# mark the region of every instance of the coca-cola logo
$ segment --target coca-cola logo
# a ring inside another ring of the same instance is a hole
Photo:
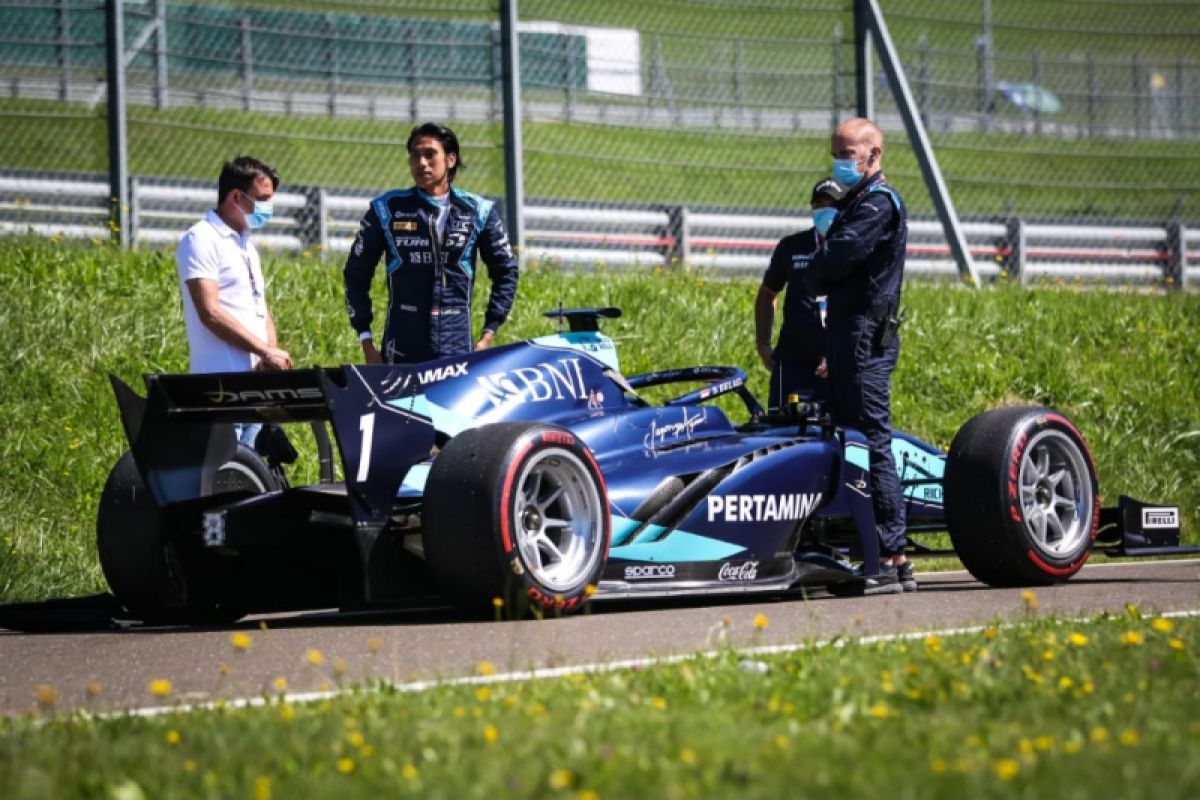
[[[756,579],[759,562],[755,561],[749,561],[739,564],[728,563],[721,566],[718,575],[718,580],[722,582],[738,582],[751,581]]]

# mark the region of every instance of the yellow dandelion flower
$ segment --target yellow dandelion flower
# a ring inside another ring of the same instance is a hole
[[[361,732],[355,730],[347,734],[347,741],[353,748],[361,748],[365,743],[365,738]]]
[[[1068,690],[1074,686],[1074,682],[1072,678],[1064,675],[1059,680],[1058,684],[1060,689],[1064,690]]]
[[[484,660],[476,663],[476,673],[481,676],[493,676],[496,672],[496,668],[490,661]]]
[[[230,635],[230,643],[236,650],[243,651],[250,649],[253,645],[252,637],[247,633],[239,631]]]
[[[1125,607],[1126,614],[1133,619],[1140,619],[1140,611],[1135,603],[1127,603]]]
[[[984,629],[983,634],[984,638],[990,641],[994,640],[997,636],[998,632],[996,628],[992,626],[990,626]]]
[[[1144,635],[1139,631],[1128,631],[1121,635],[1121,642],[1128,646],[1138,646],[1144,643]]]
[[[1079,647],[1086,645],[1089,640],[1085,634],[1078,632],[1072,632],[1068,637],[1068,642],[1072,645]]]
[[[942,758],[936,757],[930,760],[930,770],[935,774],[940,775],[945,773],[948,768],[948,763]]]
[[[295,711],[293,706],[289,703],[285,703],[279,710],[279,715],[282,720],[287,721],[292,721],[295,717]]]
[[[349,774],[353,772],[355,768],[355,763],[352,758],[345,757],[338,760],[336,766],[338,772],[345,774]]]
[[[197,766],[196,762],[192,759],[185,759],[182,764],[182,769],[186,772],[190,773],[195,771]]]
[[[1173,638],[1169,640],[1168,644],[1171,649],[1178,650],[1183,650],[1184,644],[1182,640],[1178,638]]]
[[[475,689],[474,695],[477,702],[482,703],[488,702],[491,698],[491,689],[487,686],[480,686]]]
[[[505,605],[503,598],[497,596],[492,598],[492,603],[495,609],[500,609]]]
[[[1080,692],[1085,695],[1093,694],[1095,687],[1093,681],[1087,678],[1080,686]]]
[[[92,680],[87,687],[87,694],[92,697],[99,696],[103,690],[102,684],[98,681]]]
[[[1106,728],[1097,726],[1091,729],[1089,736],[1090,741],[1096,744],[1100,744],[1108,741],[1109,737],[1109,733]]]
[[[790,746],[790,739],[785,735],[781,734],[777,734],[774,739],[775,746],[780,750],[787,750]]]
[[[271,786],[271,782],[269,778],[265,776],[260,776],[255,779],[254,786],[254,796],[255,800],[271,800],[272,795]]]
[[[1043,660],[1048,662],[1054,660],[1056,656],[1055,652],[1051,649],[1046,649],[1048,650],[1043,651],[1042,656]]]
[[[358,749],[359,755],[363,758],[368,758],[374,755],[375,752],[373,747],[370,745],[364,745]]]
[[[880,702],[870,706],[867,710],[867,714],[874,718],[883,719],[888,717],[892,714],[890,707],[885,703]]]
[[[942,644],[942,638],[936,635],[925,636],[923,642],[925,647],[928,652],[935,653],[940,652]]]
[[[414,781],[418,779],[420,774],[418,769],[412,763],[405,763],[401,770],[401,774],[404,779],[410,781]]]
[[[1126,746],[1136,746],[1139,742],[1140,738],[1136,730],[1130,729],[1125,729],[1120,732],[1118,739],[1119,743]]]
[[[59,692],[53,685],[47,684],[40,684],[35,691],[35,696],[39,706],[47,707],[55,705],[59,699]]]
[[[489,724],[484,727],[483,733],[484,741],[488,744],[494,744],[498,739],[498,730],[494,725]]]
[[[584,590],[584,594],[585,598],[590,598],[596,594],[597,588],[595,584],[590,583],[585,586]]]
[[[599,800],[599,795],[596,791],[589,789],[583,789],[578,792],[577,796],[577,800]]]
[[[992,763],[992,768],[995,773],[1001,780],[1008,781],[1013,779],[1020,772],[1020,764],[1017,760],[1009,758],[996,759]]]
[[[1065,742],[1063,746],[1063,752],[1070,754],[1076,754],[1080,752],[1082,748],[1082,743],[1074,739],[1072,739]]]
[[[1174,629],[1174,624],[1172,620],[1162,617],[1157,617],[1151,623],[1152,630],[1162,633],[1171,633]]]
[[[1032,610],[1036,610],[1039,606],[1039,602],[1036,593],[1031,590],[1025,590],[1021,592],[1021,597],[1027,609]]]
[[[560,790],[568,788],[573,784],[574,779],[574,775],[569,769],[561,768],[551,773],[549,777],[549,785],[551,789]]]
[[[167,731],[164,738],[168,745],[177,746],[181,740],[181,734],[176,730],[171,730]]]
[[[380,637],[376,636],[373,636],[367,639],[367,648],[372,653],[376,653],[380,651],[382,647],[382,641]]]
[[[154,679],[149,682],[147,687],[149,692],[153,695],[160,697],[168,695],[173,691],[173,686],[170,680],[164,679]]]
[[[1024,756],[1027,756],[1032,754],[1034,750],[1034,743],[1028,739],[1022,738],[1018,740],[1017,746],[1018,752]]]
[[[288,684],[287,679],[281,676],[276,678],[273,683],[274,687],[279,691],[286,691]]]
[[[684,748],[680,750],[679,756],[679,760],[683,763],[690,766],[697,764],[697,757],[694,751],[689,748]]]
[[[325,659],[323,654],[319,650],[312,648],[306,649],[305,659],[310,665],[317,666],[321,665]]]
[[[654,709],[660,711],[665,711],[668,706],[666,699],[661,697],[653,697],[648,701],[650,706]]]
[[[1055,741],[1054,737],[1046,735],[1042,735],[1035,738],[1033,743],[1035,748],[1039,751],[1045,752],[1054,749]]]
[[[763,630],[767,628],[769,621],[766,615],[759,613],[754,616],[753,621],[753,627],[757,630]]]

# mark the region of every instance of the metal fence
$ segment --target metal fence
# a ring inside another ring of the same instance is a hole
[[[520,0],[525,195],[532,202],[589,206],[634,203],[792,213],[806,201],[808,187],[829,170],[828,134],[856,108],[853,0],[680,0],[639,4],[608,0]],[[410,125],[426,119],[445,120],[459,131],[464,147],[463,187],[494,196],[505,192],[498,0],[171,2],[164,0],[126,0],[124,6],[129,171],[158,179],[213,179],[224,159],[248,152],[277,164],[286,183],[380,190],[410,183],[402,147]],[[882,0],[881,4],[958,211],[966,220],[997,225],[1018,217],[1058,224],[1200,224],[1200,4],[1011,0]],[[0,168],[103,174],[107,167],[104,3],[99,0],[0,0]],[[875,82],[876,115],[887,135],[885,168],[920,221],[932,207],[889,91],[881,80]]]

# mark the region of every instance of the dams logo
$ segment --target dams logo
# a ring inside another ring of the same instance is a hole
[[[320,387],[302,387],[259,390],[245,390],[237,392],[221,389],[204,393],[212,404],[217,405],[229,403],[276,403],[300,400],[321,400],[323,396]]]

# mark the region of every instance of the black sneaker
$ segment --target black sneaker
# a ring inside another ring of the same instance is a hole
[[[827,590],[836,596],[868,596],[886,594],[898,594],[904,591],[899,581],[895,566],[881,566],[880,572],[874,575],[862,577],[858,579],[829,585]]]
[[[901,586],[904,592],[914,592],[918,590],[918,583],[915,578],[911,562],[907,561],[904,563],[896,566],[897,579]]]

